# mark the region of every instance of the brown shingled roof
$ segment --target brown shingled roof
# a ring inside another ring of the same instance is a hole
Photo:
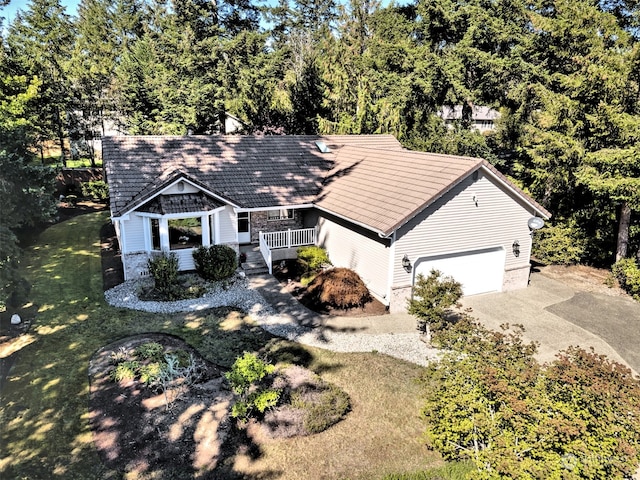
[[[400,151],[379,150],[360,147],[345,146],[338,151],[335,166],[325,177],[323,190],[315,202],[318,207],[365,226],[384,235],[389,235],[473,172],[482,167],[488,168],[502,181],[545,216],[551,216],[548,212],[511,183],[486,161],[480,158],[445,155],[404,150]]]
[[[255,208],[285,205],[311,204],[319,192],[323,176],[332,166],[336,149],[345,144],[367,144],[389,149],[401,149],[399,142],[391,135],[346,136],[120,136],[103,138],[103,157],[107,179],[111,192],[111,211],[114,216],[120,216],[135,208],[181,175],[186,177],[223,199],[243,208]],[[325,142],[332,152],[322,154],[313,142],[320,140]]]
[[[184,178],[201,187],[208,194],[200,200],[193,200],[202,208],[220,206],[219,199],[242,208],[257,208],[315,203],[318,207],[385,235],[390,234],[477,169],[486,168],[543,216],[550,217],[549,213],[515,186],[483,159],[409,151],[402,148],[398,141],[390,135],[336,136],[188,136],[184,137],[142,136],[104,137],[103,142],[103,158],[110,190],[112,216],[120,216],[145,204],[150,208],[184,208],[175,205],[154,203],[154,196],[179,178]],[[322,154],[316,145],[316,141],[323,141],[330,151]]]
[[[389,151],[347,146],[338,151],[335,167],[326,175],[323,190],[316,203],[319,207],[371,228],[385,235],[390,233],[483,163],[483,159],[407,151]]]

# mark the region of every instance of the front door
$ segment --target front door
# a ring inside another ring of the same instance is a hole
[[[244,244],[251,243],[250,220],[250,212],[237,212],[238,234],[238,244]]]

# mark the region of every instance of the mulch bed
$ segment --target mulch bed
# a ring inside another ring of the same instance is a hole
[[[112,470],[145,476],[161,473],[164,478],[193,478],[198,471],[211,471],[215,468],[231,426],[228,415],[232,394],[222,387],[224,379],[221,369],[203,359],[194,349],[178,338],[160,334],[146,334],[127,338],[104,347],[93,356],[89,367],[90,389],[90,402],[89,413],[96,447],[105,466]],[[184,350],[192,354],[203,367],[201,379],[193,386],[170,389],[166,398],[163,392],[152,389],[136,380],[115,382],[109,376],[112,369],[111,356],[121,350],[131,352],[140,345],[149,342],[157,342],[164,346],[166,351]]]
[[[287,260],[272,271],[274,275],[285,289],[290,294],[306,307],[315,312],[328,315],[342,317],[356,317],[377,316],[384,315],[389,313],[384,304],[374,298],[361,307],[354,307],[346,309],[338,309],[322,304],[317,304],[310,300],[306,294],[307,290],[300,281],[300,275],[295,267],[295,260]]]

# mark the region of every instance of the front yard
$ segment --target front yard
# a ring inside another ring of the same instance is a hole
[[[424,425],[418,416],[421,405],[420,388],[415,380],[421,370],[418,366],[378,354],[345,354],[307,347],[274,338],[255,325],[249,317],[234,311],[221,310],[168,315],[145,313],[109,307],[103,298],[100,252],[98,232],[109,217],[104,211],[77,217],[47,229],[25,257],[26,274],[32,284],[31,299],[37,312],[28,333],[0,345],[0,356],[15,359],[15,365],[3,386],[0,409],[1,439],[0,478],[62,478],[66,479],[119,478],[123,473],[107,469],[99,458],[90,426],[88,364],[95,352],[104,346],[129,336],[148,332],[172,334],[185,340],[210,362],[227,368],[242,351],[258,351],[267,345],[277,358],[305,366],[345,391],[351,399],[352,410],[346,419],[321,434],[290,439],[247,438],[246,448],[238,448],[213,471],[201,471],[202,478],[352,478],[382,478],[387,474],[422,470],[444,464],[439,456],[425,448],[421,435]],[[160,471],[132,478],[193,478],[193,473]]]

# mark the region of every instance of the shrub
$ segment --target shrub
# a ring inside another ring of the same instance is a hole
[[[357,273],[352,270],[345,268],[333,268],[317,275],[315,279],[310,283],[307,289],[307,298],[316,305],[327,306],[343,309],[362,306],[372,299],[366,286]]]
[[[193,252],[193,256],[196,268],[199,275],[208,280],[218,281],[228,278],[234,273],[238,266],[237,257],[235,250],[227,245],[212,245],[208,247],[200,246]]]
[[[131,361],[124,361],[117,364],[115,368],[111,371],[110,375],[111,379],[117,382],[123,380],[133,380],[136,376],[140,367],[139,362],[133,360]]]
[[[164,347],[160,344],[156,342],[148,342],[137,347],[134,353],[136,357],[144,359],[148,359],[159,360],[163,358]]]
[[[261,384],[262,380],[268,375],[272,374],[275,370],[274,366],[263,361],[256,354],[245,352],[242,356],[237,358],[230,371],[224,375],[229,382],[233,391],[239,398],[232,408],[232,417],[244,420],[248,419],[255,411],[263,414],[267,409],[276,405],[280,397],[280,390],[267,388]]]
[[[93,181],[82,183],[81,188],[82,195],[85,197],[95,199],[101,201],[106,201],[109,197],[109,190],[108,186],[105,182],[101,180],[96,180],[98,181]]]
[[[637,300],[640,301],[640,268],[637,262],[631,258],[627,258],[619,261],[613,265],[612,270],[613,274],[620,284],[620,286]]]
[[[418,317],[418,330],[426,334],[429,339],[432,333],[437,331],[443,328],[446,314],[448,309],[452,306],[458,303],[463,294],[462,289],[462,285],[449,276],[443,277],[441,272],[437,270],[432,270],[427,278],[419,273],[416,283],[412,289],[412,298],[408,300],[408,313]]]
[[[329,258],[326,251],[322,248],[317,246],[304,246],[297,249],[297,260],[304,268],[305,272],[318,271],[326,264],[330,264]]]
[[[168,299],[173,299],[176,295],[176,290],[178,287],[178,257],[172,252],[168,254],[164,253],[152,256],[147,262],[149,271],[154,281],[155,289],[159,294]]]
[[[454,349],[444,352],[439,362],[427,365],[422,378],[425,401],[422,413],[426,422],[426,435],[429,446],[439,451],[448,460],[472,460],[477,470],[468,478],[481,479],[514,478],[630,478],[640,461],[640,383],[628,368],[609,360],[604,356],[573,347],[561,353],[553,363],[542,366],[535,361],[536,345],[523,343],[520,332],[510,333],[488,331],[475,322],[472,329],[467,328],[465,341],[456,343]]]
[[[577,226],[572,223],[567,224],[559,224],[547,226],[535,233],[533,243],[532,256],[542,263],[548,264],[569,265],[579,263],[584,255],[586,246],[586,242]]]

